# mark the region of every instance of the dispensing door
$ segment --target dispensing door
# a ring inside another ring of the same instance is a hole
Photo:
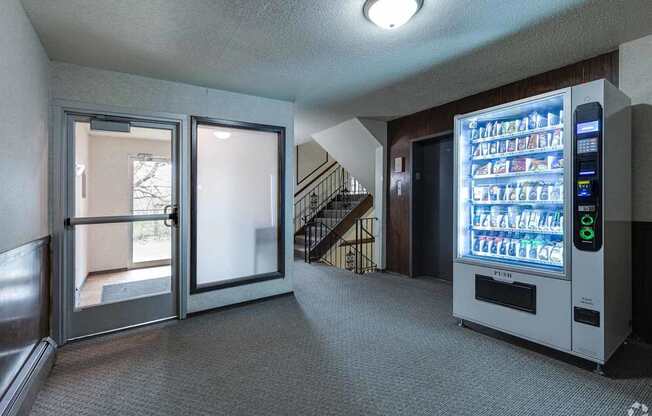
[[[177,146],[178,128],[176,124],[85,115],[67,115],[67,180],[65,249],[66,253],[64,290],[66,294],[66,339],[72,339],[102,333],[176,317],[178,313],[177,300]]]

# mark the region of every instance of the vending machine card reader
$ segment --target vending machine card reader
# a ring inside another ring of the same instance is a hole
[[[603,110],[601,104],[597,102],[591,102],[577,107],[575,112],[574,131],[575,142],[574,151],[574,243],[577,249],[585,251],[599,251],[602,245],[601,209],[602,179],[602,170]]]

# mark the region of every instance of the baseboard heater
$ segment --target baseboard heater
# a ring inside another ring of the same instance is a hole
[[[32,405],[40,389],[47,378],[54,363],[56,348],[55,342],[49,338],[42,340],[37,344],[5,393],[0,400],[0,416],[25,416],[29,415]]]
[[[536,314],[536,286],[534,285],[517,282],[509,282],[499,281],[487,276],[479,275],[475,275],[475,296],[476,300],[487,302],[529,313]]]

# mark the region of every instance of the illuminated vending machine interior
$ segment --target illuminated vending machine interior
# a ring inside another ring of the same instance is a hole
[[[630,105],[627,97],[607,81],[600,80],[465,115],[455,117],[455,183],[456,189],[454,254],[454,316],[463,321],[474,322],[603,364],[631,332],[631,250]]]

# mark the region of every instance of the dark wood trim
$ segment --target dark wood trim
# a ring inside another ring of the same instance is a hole
[[[295,145],[295,152],[296,156],[295,161],[296,173],[296,177],[295,181],[297,186],[306,180],[317,171],[326,164],[327,164],[329,160],[329,153],[324,150],[325,154],[326,152],[326,157],[325,161],[318,166],[305,176],[303,179],[299,180],[299,145]]]
[[[310,182],[305,185],[299,190],[294,193],[294,197],[296,197],[303,192],[308,188],[314,183],[321,178],[327,173],[330,172],[331,169],[339,163],[337,161],[333,161],[333,162],[328,168],[324,169],[322,173],[319,175],[314,177]]]
[[[195,294],[262,282],[263,281],[285,278],[285,183],[286,171],[285,164],[286,148],[285,144],[286,138],[286,127],[203,117],[191,116],[191,208],[191,219],[190,278],[190,295]],[[235,278],[219,283],[203,285],[197,285],[197,130],[199,125],[205,125],[276,133],[278,138],[278,169],[277,196],[277,245],[278,249],[277,256],[278,269],[276,272]]]
[[[390,121],[388,125],[387,178],[385,188],[387,205],[386,232],[386,270],[405,275],[409,275],[410,243],[410,230],[411,168],[410,149],[412,140],[427,137],[453,129],[453,117],[457,114],[462,114],[502,104],[540,94],[603,78],[618,86],[618,50],[580,62],[451,102]],[[397,157],[405,157],[405,172],[393,172],[392,161]],[[402,183],[401,195],[398,195],[398,181]]]

